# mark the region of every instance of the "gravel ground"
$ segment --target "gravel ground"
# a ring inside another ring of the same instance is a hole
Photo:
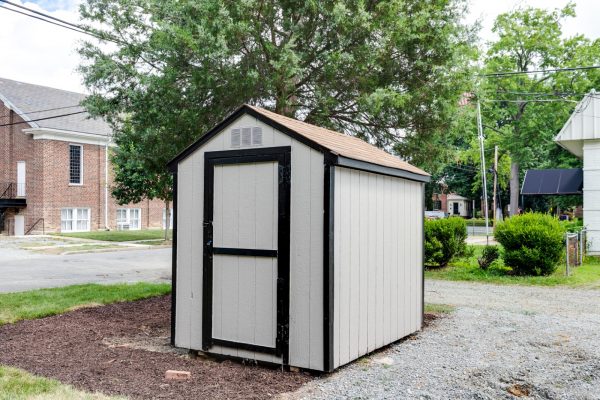
[[[600,399],[600,291],[517,286],[502,286],[440,281],[428,281],[426,285],[426,302],[457,305],[456,311],[446,318],[437,319],[428,329],[387,349],[358,361],[325,378],[314,381],[295,394],[296,398],[327,399],[509,399],[519,397],[541,399]]]

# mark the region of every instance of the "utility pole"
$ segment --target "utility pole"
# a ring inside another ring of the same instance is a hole
[[[497,144],[494,148],[494,165],[493,169],[494,173],[493,190],[493,220],[496,221],[498,220],[498,216],[497,209],[498,211],[497,200],[497,188],[498,180],[497,176],[498,168],[498,148]]]
[[[490,245],[489,244],[489,217],[487,189],[486,169],[484,147],[484,141],[482,121],[480,103],[479,99],[477,102],[477,111],[478,133],[479,140],[480,146],[480,157],[482,177],[483,190],[484,204],[485,222],[486,230],[486,244]]]

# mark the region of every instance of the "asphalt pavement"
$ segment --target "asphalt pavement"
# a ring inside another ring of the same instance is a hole
[[[170,282],[171,274],[171,248],[148,249],[62,255],[37,254],[31,251],[5,246],[0,241],[0,292],[13,292],[86,283],[112,283],[145,281],[150,282]]]

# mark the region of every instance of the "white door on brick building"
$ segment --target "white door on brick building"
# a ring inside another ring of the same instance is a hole
[[[17,162],[17,196],[20,197],[24,197],[26,194],[26,162],[24,161],[21,161]]]

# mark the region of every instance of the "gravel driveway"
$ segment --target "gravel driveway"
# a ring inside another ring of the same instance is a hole
[[[504,399],[516,398],[511,392],[526,398],[547,399],[600,399],[600,291],[563,289],[521,286],[504,286],[438,281],[427,281],[426,286],[426,302],[457,305],[456,311],[448,317],[437,320],[424,332],[340,370],[326,378],[312,382],[296,394],[298,398],[325,399]],[[382,358],[389,358],[393,365],[381,363]]]

